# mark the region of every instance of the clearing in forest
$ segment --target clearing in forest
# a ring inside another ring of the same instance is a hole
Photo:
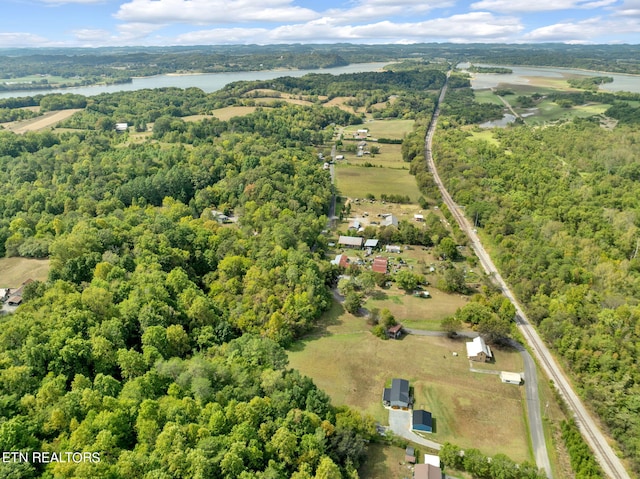
[[[53,127],[58,123],[70,117],[82,109],[66,109],[68,110],[52,111],[48,112],[38,117],[30,119],[7,123],[2,125],[8,130],[18,134],[23,134],[30,131],[38,131]]]
[[[0,288],[17,288],[24,282],[29,279],[46,281],[49,270],[49,259],[36,259],[28,258],[12,257],[10,258],[0,258]]]
[[[436,426],[434,433],[428,438],[441,443],[448,441],[465,448],[477,448],[489,455],[503,453],[517,461],[531,460],[528,444],[528,435],[524,411],[524,392],[522,388],[501,383],[495,374],[470,373],[465,351],[465,339],[409,335],[400,340],[381,340],[372,334],[365,318],[349,315],[340,304],[334,304],[316,333],[292,345],[289,355],[290,366],[311,377],[320,388],[327,392],[335,405],[348,405],[371,415],[382,424],[387,424],[388,415],[381,402],[382,389],[395,377],[401,377],[409,380],[415,395],[415,407],[432,411]],[[496,367],[502,366],[505,370],[522,371],[521,357],[516,351],[498,351],[496,355]]]

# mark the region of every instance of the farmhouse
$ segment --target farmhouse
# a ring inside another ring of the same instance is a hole
[[[363,243],[363,238],[361,237],[343,236],[339,236],[338,244],[342,246],[348,247],[351,248],[361,248]]]
[[[432,413],[424,410],[413,410],[413,417],[412,430],[417,431],[431,433],[433,432],[432,417]]]
[[[470,341],[466,343],[467,352],[467,356],[470,360],[480,362],[489,362],[492,358],[492,353],[490,348],[486,344],[484,340],[479,336]]]
[[[401,251],[401,247],[396,245],[386,245],[385,249],[387,253],[400,253]]]
[[[388,338],[393,339],[398,339],[402,336],[403,328],[402,324],[397,324],[393,326],[392,326],[387,329],[387,334]]]
[[[423,222],[424,220],[424,216],[421,214],[414,214],[414,220],[418,222]]]
[[[375,272],[379,273],[386,274],[388,269],[388,259],[384,257],[376,257],[373,262],[372,267],[372,271]]]
[[[393,378],[391,388],[385,388],[383,392],[383,405],[396,409],[402,408],[403,409],[408,409],[411,405],[411,401],[409,389],[409,382],[404,379]]]
[[[520,374],[511,372],[501,371],[500,374],[500,378],[503,383],[511,384],[520,385],[522,381],[522,378]]]
[[[128,123],[124,122],[120,122],[122,123],[116,123],[115,126],[115,131],[118,132],[123,132],[127,131],[128,127]]]

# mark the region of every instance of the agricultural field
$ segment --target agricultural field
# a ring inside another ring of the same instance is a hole
[[[10,258],[0,258],[0,288],[16,288],[29,279],[46,281],[49,270],[49,260],[44,260],[25,258],[12,257]]]
[[[429,409],[435,418],[436,430],[429,438],[438,442],[453,442],[464,448],[477,448],[489,455],[504,453],[516,461],[530,460],[522,388],[501,383],[496,374],[483,374],[470,372],[463,339],[409,335],[400,340],[382,340],[372,335],[366,320],[346,313],[340,304],[334,304],[316,333],[294,344],[289,351],[290,366],[311,377],[317,385],[328,393],[334,404],[346,404],[371,415],[382,424],[387,424],[388,414],[380,402],[383,386],[393,377],[407,378],[414,389],[416,407]],[[523,370],[519,354],[514,351],[495,351],[497,368],[515,371]],[[341,375],[335,375],[336,364],[340,367]]]
[[[81,109],[66,109],[68,110],[51,111],[35,118],[13,122],[3,124],[4,128],[18,134],[22,134],[31,131],[39,131],[54,127],[58,123],[70,117]]]
[[[394,119],[392,120],[375,120],[367,121],[365,124],[358,127],[350,127],[344,131],[346,135],[355,133],[356,130],[360,128],[367,128],[371,138],[378,138],[401,139],[413,130],[415,122],[414,120],[404,120]]]
[[[371,194],[378,198],[381,194],[409,196],[412,202],[417,202],[421,195],[414,177],[410,175],[408,169],[397,169],[385,168],[384,172],[380,167],[366,167],[342,163],[338,163],[335,168],[336,174],[336,185],[340,195],[352,198],[364,198],[367,194]]]

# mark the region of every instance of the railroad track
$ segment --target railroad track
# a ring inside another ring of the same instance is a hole
[[[490,257],[482,245],[476,232],[446,189],[439,176],[433,160],[431,146],[440,110],[440,106],[446,94],[447,85],[445,82],[425,138],[425,154],[428,167],[439,190],[445,204],[461,229],[467,235],[471,242],[471,246],[487,274],[491,276],[501,289],[503,293],[514,305],[516,309],[516,323],[533,352],[546,375],[551,379],[570,410],[573,414],[576,422],[585,440],[592,450],[597,460],[607,477],[614,479],[631,479],[622,463],[598,425],[575,392],[555,359],[530,322],[516,298],[498,271]]]

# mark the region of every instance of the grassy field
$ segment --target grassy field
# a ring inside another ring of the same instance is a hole
[[[29,279],[44,281],[47,279],[49,268],[49,260],[43,260],[13,257],[11,258],[0,258],[0,288],[17,288],[25,281]]]
[[[40,116],[30,119],[17,121],[3,124],[4,128],[18,134],[22,134],[31,131],[38,131],[53,127],[58,123],[70,117],[81,109],[68,109],[66,110],[54,111],[48,112]]]
[[[358,471],[360,479],[404,479],[412,476],[412,472],[410,467],[404,463],[405,450],[401,448],[392,446],[386,446],[379,444],[369,444],[367,458],[364,464]]]
[[[366,122],[365,124],[347,128],[345,131],[345,135],[356,133],[354,132],[360,128],[367,128],[369,131],[369,135],[373,138],[380,138],[401,139],[408,133],[412,131],[415,121],[413,120],[402,120],[394,119],[392,120],[374,120]]]
[[[464,448],[475,447],[490,455],[502,452],[517,461],[530,460],[522,392],[520,387],[502,384],[495,374],[470,373],[465,351],[465,341],[448,339],[444,337],[408,336],[398,341],[384,341],[371,335],[365,319],[349,315],[337,303],[326,315],[321,329],[315,334],[294,344],[289,353],[290,366],[311,377],[317,385],[328,393],[335,404],[346,404],[369,414],[385,425],[388,414],[380,402],[383,386],[394,376],[408,379],[414,389],[417,407],[423,407],[433,412],[437,430],[429,437],[438,442],[450,441]],[[511,351],[496,351],[496,367],[517,371],[523,370],[520,355]]]
[[[47,76],[39,75],[31,75],[18,78],[0,79],[0,83],[15,84],[35,83],[39,85],[42,80],[47,80],[48,84],[42,84],[42,86],[46,88],[49,85],[54,85],[62,83],[65,83],[69,85],[75,84],[79,84],[81,81],[81,79],[76,79],[66,78],[58,76],[46,75]],[[27,95],[28,91],[24,94]]]
[[[459,308],[463,307],[467,302],[467,298],[454,294],[447,294],[433,288],[425,288],[430,291],[431,298],[420,298],[406,294],[394,287],[388,291],[381,292],[368,299],[365,304],[366,309],[377,308],[381,311],[386,308],[397,318],[401,318],[402,324],[410,328],[441,331],[440,323],[442,319],[453,314]]]
[[[408,195],[414,203],[421,195],[416,183],[414,177],[409,174],[408,170],[386,168],[383,170],[379,168],[371,168],[363,167],[341,163],[336,165],[336,183],[340,195],[352,198],[364,198],[368,193],[373,194],[377,199],[382,194]]]

